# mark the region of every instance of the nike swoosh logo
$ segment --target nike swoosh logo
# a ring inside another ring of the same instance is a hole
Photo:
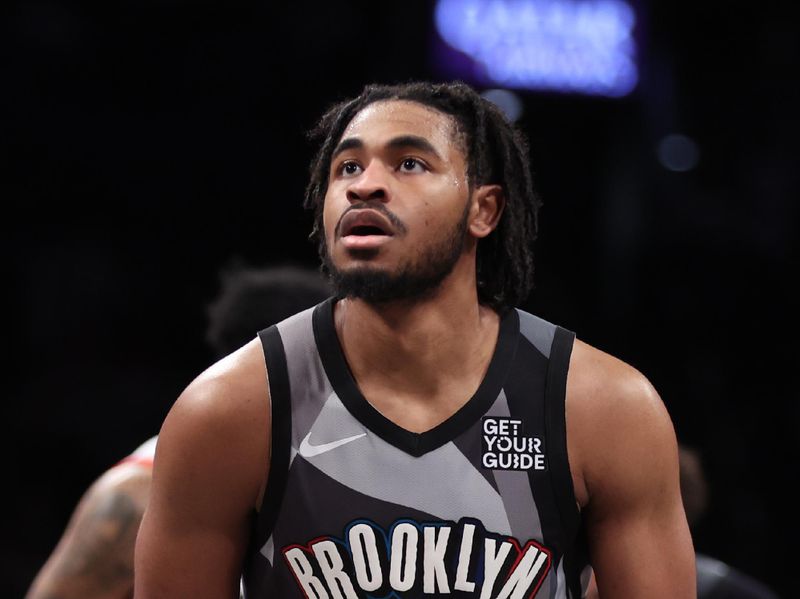
[[[310,431],[302,441],[299,448],[298,453],[305,458],[313,457],[327,452],[365,436],[366,436],[366,433],[362,433],[331,442],[318,445],[311,445],[310,440],[311,433]]]

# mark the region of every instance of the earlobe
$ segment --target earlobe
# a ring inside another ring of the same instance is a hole
[[[470,220],[469,229],[473,236],[477,238],[483,238],[489,235],[497,226],[501,217],[505,204],[505,199],[502,186],[493,184],[478,187],[474,192],[473,199],[472,214]]]

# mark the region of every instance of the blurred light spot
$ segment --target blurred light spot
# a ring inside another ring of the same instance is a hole
[[[671,134],[664,137],[659,143],[657,149],[658,158],[660,162],[666,169],[677,172],[685,172],[693,169],[697,164],[699,160],[699,150],[696,143],[690,138],[681,134]]]
[[[482,92],[482,97],[496,105],[504,114],[510,122],[514,122],[518,120],[522,114],[523,110],[523,106],[521,101],[517,94],[507,90],[501,89],[492,89]]]
[[[469,56],[473,62],[473,77],[511,88],[542,89],[619,97],[630,93],[636,85],[638,77],[632,33],[635,23],[635,13],[628,3],[620,0],[438,0],[435,13],[436,27],[442,39],[455,49]],[[463,72],[453,74],[463,76]]]

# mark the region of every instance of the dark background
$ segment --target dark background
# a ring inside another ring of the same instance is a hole
[[[78,498],[95,477],[155,432],[181,389],[213,359],[204,343],[205,307],[218,291],[217,271],[237,257],[251,264],[316,264],[316,251],[306,240],[311,218],[300,207],[311,150],[303,135],[325,107],[371,83],[442,77],[430,56],[435,42],[429,2],[358,2],[269,4],[248,2],[124,1],[95,5],[65,0],[15,2],[2,8],[0,98],[2,240],[9,281],[2,357],[6,368],[3,413],[11,506],[4,511],[0,596],[21,596],[56,542]],[[635,92],[622,100],[520,91],[526,109],[520,123],[530,137],[537,185],[545,201],[537,250],[537,286],[525,308],[576,331],[581,338],[632,363],[650,378],[666,402],[680,440],[701,450],[711,488],[711,510],[695,532],[696,547],[760,578],[787,597],[793,596],[789,556],[796,555],[793,483],[797,483],[797,353],[790,347],[797,240],[800,32],[786,5],[680,2],[637,3],[640,82]],[[683,173],[668,171],[657,161],[656,144],[675,131],[692,137],[701,151],[697,168]]]

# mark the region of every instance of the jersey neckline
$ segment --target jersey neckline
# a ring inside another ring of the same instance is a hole
[[[332,297],[317,306],[313,313],[313,332],[323,367],[334,391],[350,413],[371,431],[390,444],[417,458],[453,440],[474,424],[492,405],[500,393],[513,361],[519,335],[519,316],[517,310],[509,309],[501,317],[494,351],[485,375],[474,395],[457,411],[447,419],[428,431],[416,433],[403,428],[386,417],[371,405],[362,394],[346,361],[334,324],[333,309],[338,298]]]

